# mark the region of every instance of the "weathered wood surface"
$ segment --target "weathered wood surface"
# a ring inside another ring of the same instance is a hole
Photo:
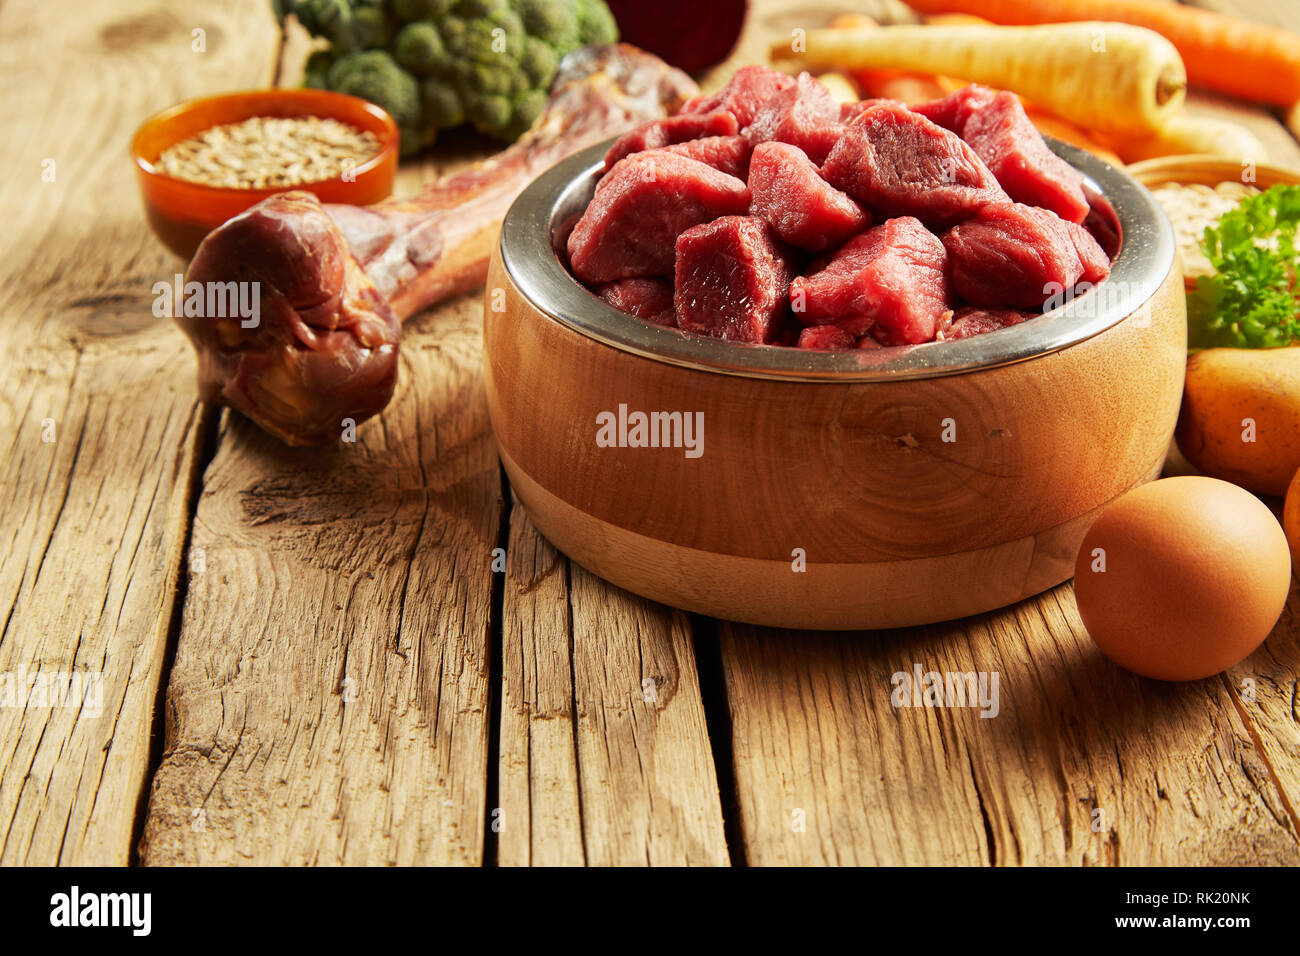
[[[568,562],[534,530],[516,504],[511,514],[503,605],[499,791],[498,861],[503,865],[582,865],[585,859],[573,696],[572,610],[569,597]]]
[[[125,864],[129,859],[149,757],[200,439],[208,415],[196,403],[189,346],[169,320],[152,315],[152,283],[169,279],[183,265],[160,246],[145,225],[127,151],[130,134],[145,116],[176,101],[216,90],[267,83],[275,49],[270,13],[259,2],[217,7],[194,0],[161,7],[138,0],[92,5],[9,0],[0,7],[0,105],[9,134],[0,161],[0,295],[5,320],[0,325],[0,448],[0,673],[13,679],[71,671],[102,674],[102,707],[0,706],[0,862],[8,864]],[[204,29],[205,52],[194,52],[192,29]]]
[[[1295,821],[1245,718],[1233,705],[1231,690],[1215,679],[1178,687],[1140,679],[1104,661],[1081,626],[1069,584],[1031,602],[959,623],[894,632],[818,636],[725,625],[722,649],[732,721],[740,821],[750,863],[1146,865],[1292,863],[1299,861]],[[997,713],[985,719],[978,708],[894,707],[892,675],[927,671],[998,673]],[[1291,644],[1292,634],[1281,628],[1273,643]]]
[[[504,607],[500,779],[502,818],[498,860],[505,864],[727,864],[728,860],[716,774],[710,748],[687,616],[617,589],[558,555],[516,506],[512,518]]]
[[[403,346],[400,388],[383,417],[357,428],[357,442],[328,449],[289,450],[235,415],[225,415],[216,454],[205,475],[189,550],[203,555],[203,571],[191,573],[167,700],[165,753],[154,779],[140,852],[142,863],[478,863],[482,859],[488,755],[491,553],[498,540],[502,490],[481,391],[478,358],[479,297],[469,295],[414,322]]]

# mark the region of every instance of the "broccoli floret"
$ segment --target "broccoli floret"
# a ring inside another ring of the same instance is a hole
[[[553,48],[535,37],[529,36],[524,39],[522,55],[519,60],[519,66],[533,88],[546,89],[555,74],[560,58]]]
[[[548,94],[540,89],[532,89],[519,96],[514,102],[514,113],[507,131],[512,140],[516,139],[530,128],[546,107],[549,99]]]
[[[492,39],[491,48],[494,54],[499,55],[504,54],[517,63],[522,53],[524,40],[528,37],[521,18],[514,10],[504,8],[490,14],[486,19],[491,25],[490,35]]]
[[[501,95],[480,94],[471,97],[467,103],[467,115],[478,129],[504,129],[510,124],[513,114],[513,108],[509,99]]]
[[[399,66],[388,52],[381,50],[368,50],[342,55],[330,66],[326,74],[327,85],[334,91],[360,97],[380,106],[392,116],[401,134],[401,151],[404,156],[420,151],[431,139],[431,129],[423,122],[419,89],[413,77]]]
[[[368,2],[364,0],[300,0],[293,8],[301,24],[311,33],[329,40],[335,53],[341,53],[386,47],[392,39],[392,24],[381,2]]]
[[[362,50],[386,48],[393,40],[394,25],[385,10],[378,6],[359,6],[354,10],[352,32],[356,49]]]
[[[328,89],[327,73],[335,58],[334,52],[327,50],[317,50],[308,57],[304,65],[304,76],[303,85],[310,88],[323,89]]]
[[[562,55],[579,46],[579,23],[575,3],[558,0],[515,0],[515,5],[528,33],[544,41]]]
[[[455,89],[450,85],[437,79],[427,79],[421,85],[421,100],[426,121],[437,129],[449,129],[464,124],[467,118],[464,104]]]
[[[460,56],[478,63],[499,66],[516,62],[520,51],[517,45],[513,58],[509,53],[507,32],[501,27],[488,19],[464,20],[465,30],[458,38],[462,46],[449,48],[453,56]],[[517,43],[522,43],[522,36],[518,37]]]
[[[431,76],[437,73],[446,57],[445,47],[436,27],[426,20],[406,24],[397,34],[393,45],[394,57],[402,67],[417,76]]]
[[[508,0],[460,0],[455,7],[456,14],[463,19],[485,18],[495,13],[509,8]]]
[[[299,0],[294,7],[294,12],[302,25],[313,35],[326,38],[337,50],[344,51],[353,49],[351,33],[352,5],[348,0]]]
[[[554,71],[535,77],[530,76],[522,61],[529,38],[519,15],[504,5],[498,6],[482,17],[468,20],[461,15],[467,7],[463,4],[458,6],[454,15],[444,18],[440,23],[446,46],[448,79],[456,88],[458,101],[465,104],[464,112],[469,121],[482,132],[504,139],[514,138],[510,132],[518,126],[519,99],[537,87],[540,81],[548,83]]]
[[[561,58],[581,45],[614,42],[617,38],[616,22],[603,0],[297,0],[280,0],[287,9],[292,8],[309,31],[330,41],[331,49],[310,59],[303,83],[366,97],[392,112],[403,134],[403,153],[410,154],[432,140],[437,130],[470,123],[485,134],[510,142],[526,130],[545,108],[551,83]],[[377,58],[353,59],[362,52],[380,54]]]
[[[394,16],[402,22],[407,23],[423,20],[435,20],[445,14],[454,6],[455,0],[389,0],[389,7]]]
[[[490,96],[512,97],[523,90],[518,90],[511,69],[498,69],[486,64],[467,64],[467,76],[462,85],[463,89]]]
[[[619,34],[614,16],[603,0],[575,0],[579,29],[579,46],[600,45],[610,44],[616,42]]]

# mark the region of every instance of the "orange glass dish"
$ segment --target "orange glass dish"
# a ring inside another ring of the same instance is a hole
[[[160,240],[171,250],[188,260],[209,231],[273,194],[294,189],[308,190],[325,202],[365,205],[377,202],[391,195],[398,163],[399,135],[392,117],[379,107],[354,96],[314,89],[272,89],[232,93],[188,101],[154,115],[139,128],[130,145],[149,223]],[[349,171],[348,180],[340,177],[297,185],[263,189],[219,187],[178,179],[158,171],[154,165],[164,150],[209,128],[257,117],[305,117],[333,118],[375,135],[381,143],[379,153]]]

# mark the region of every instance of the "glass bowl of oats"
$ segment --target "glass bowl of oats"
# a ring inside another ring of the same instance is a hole
[[[132,137],[131,149],[149,223],[163,244],[187,260],[209,231],[270,195],[293,189],[309,190],[324,202],[366,205],[390,196],[397,168],[399,137],[393,118],[377,106],[353,96],[313,89],[270,89],[218,95],[178,104],[149,118]]]

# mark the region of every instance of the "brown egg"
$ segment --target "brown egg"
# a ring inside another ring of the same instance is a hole
[[[1080,615],[1090,635],[1107,658],[1140,675],[1170,681],[1197,680],[1218,673],[1244,659],[1266,638],[1281,614],[1291,583],[1291,559],[1285,534],[1267,506],[1252,494],[1228,482],[1204,477],[1173,477],[1138,487],[1108,505],[1085,536],[1076,563],[1075,593]]]

